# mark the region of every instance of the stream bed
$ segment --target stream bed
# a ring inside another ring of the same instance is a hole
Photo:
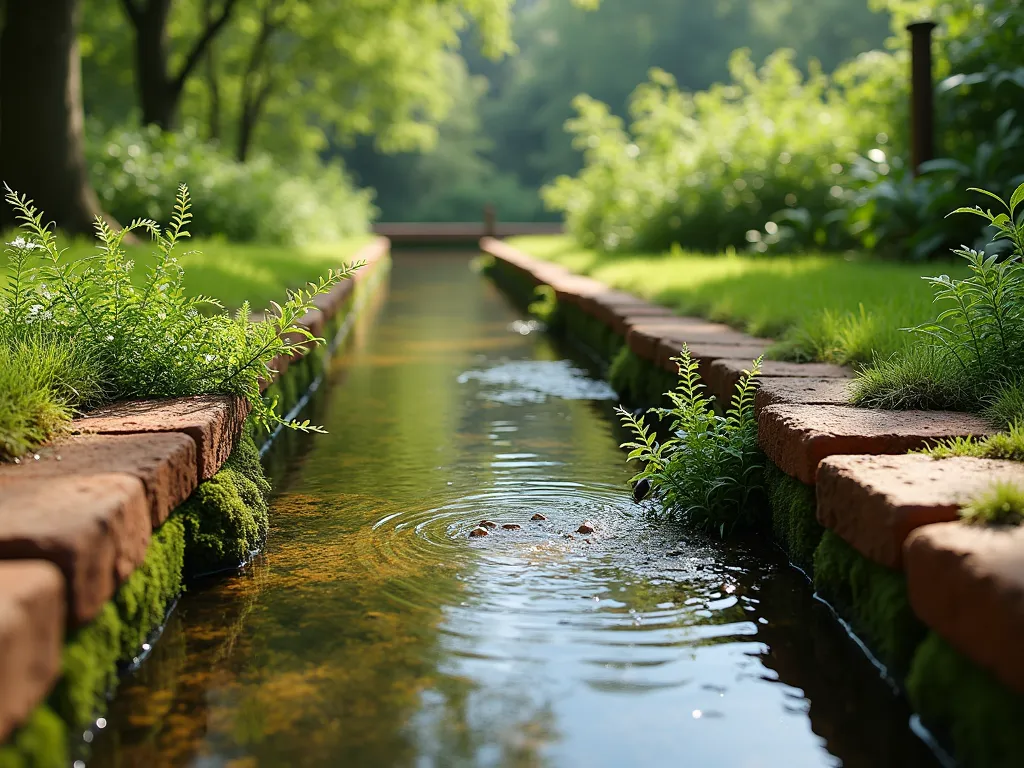
[[[526,321],[491,283],[471,270],[469,254],[397,253],[383,300],[339,355],[308,416],[330,433],[289,440],[288,455],[270,463],[275,487],[267,549],[238,576],[194,587],[181,599],[152,655],[122,686],[97,736],[89,766],[240,768],[254,766],[891,766],[910,768],[937,764],[909,727],[909,712],[813,593],[805,578],[768,545],[715,543],[695,536],[631,501],[612,391],[583,362]],[[485,538],[468,535],[483,518],[499,523]],[[595,528],[590,536],[574,532],[585,521]]]

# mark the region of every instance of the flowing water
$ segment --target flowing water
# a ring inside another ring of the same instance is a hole
[[[312,414],[330,433],[299,442],[275,471],[277,490],[267,551],[243,574],[193,590],[183,598],[150,659],[124,684],[94,745],[94,766],[814,766],[909,766],[934,764],[908,726],[908,712],[811,592],[804,578],[766,547],[718,545],[656,520],[630,500],[620,432],[611,413],[615,395],[577,360],[530,326],[461,254],[397,254],[383,304],[338,358]],[[471,539],[468,532],[483,518],[522,527]],[[595,527],[592,535],[574,533],[585,520]]]

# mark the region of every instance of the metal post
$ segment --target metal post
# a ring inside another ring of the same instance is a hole
[[[489,203],[484,206],[483,214],[484,226],[484,237],[497,238],[497,225],[495,208],[493,204]]]
[[[934,94],[932,52],[932,32],[937,25],[930,21],[921,21],[910,24],[907,28],[911,35],[911,162],[914,175],[918,175],[921,164],[934,158]]]

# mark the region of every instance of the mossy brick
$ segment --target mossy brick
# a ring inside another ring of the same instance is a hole
[[[128,475],[108,473],[88,476],[57,477],[41,481],[37,478],[8,479],[0,482],[0,560],[23,559],[45,559],[60,568],[66,583],[70,626],[79,626],[93,619],[119,586],[144,560],[152,529],[149,506],[141,480]]]
[[[943,411],[887,411],[839,406],[807,405],[773,405],[761,410],[758,416],[758,438],[760,447],[773,462],[788,474],[808,484],[815,483],[819,462],[831,455],[866,454],[902,454],[949,438],[988,435],[993,429],[987,421],[976,415]]]
[[[937,460],[921,454],[905,454],[893,456],[833,456],[822,461],[817,472],[818,519],[865,556],[887,567],[903,569],[903,544],[912,531],[924,525],[958,520],[960,508],[993,484],[999,482],[1013,482],[1024,487],[1024,463],[960,457]]]
[[[1024,633],[1024,527],[975,525],[956,522],[925,526],[914,531],[904,543],[904,561],[911,604],[918,617],[952,646],[1018,694],[1024,694],[1024,658],[1019,649]]]
[[[0,693],[0,744],[16,728],[24,724],[33,710],[49,693],[60,673],[61,649],[65,631],[66,606],[64,580],[58,568],[50,562],[36,560],[0,562]]]
[[[186,542],[183,522],[179,514],[174,514],[155,534],[143,564],[118,591],[115,601],[121,625],[119,660],[124,661],[132,658],[148,638],[162,623],[169,605],[182,592],[184,561]]]
[[[897,679],[906,674],[915,650],[925,635],[926,629],[912,611],[908,597],[906,581],[902,573],[884,567],[864,557],[831,531],[825,530],[814,556],[814,585],[817,592],[843,617],[871,651]]]
[[[755,413],[759,413],[763,408],[774,405],[800,404],[807,405],[845,405],[851,403],[853,379],[843,378],[817,377],[791,377],[762,375],[759,379],[754,404]]]
[[[141,646],[162,623],[169,605],[181,591],[185,542],[184,525],[179,513],[175,513],[154,535],[143,564],[102,608],[94,621],[70,635],[61,655],[61,676],[49,700],[49,704],[74,732],[79,732],[105,711],[108,698],[118,680],[119,664],[131,663]]]
[[[238,566],[265,540],[269,525],[269,514],[266,499],[269,489],[253,446],[245,445],[214,478],[200,485],[179,511],[185,528],[185,572],[187,580]]]
[[[36,459],[29,458],[16,465],[8,464],[0,466],[0,483],[10,480],[30,478],[45,482],[54,478],[85,476],[107,473],[125,474],[138,478],[145,488],[152,523],[155,528],[163,523],[174,509],[186,499],[198,483],[195,442],[183,433],[153,433],[124,435],[76,435],[40,449]]]
[[[1002,685],[987,672],[961,654],[933,631],[928,635],[915,654],[906,682],[907,695],[915,711],[927,727],[949,746],[959,765],[975,768],[1016,768],[1024,764],[1024,697]]]
[[[772,520],[772,530],[775,540],[784,550],[792,562],[808,574],[813,575],[814,556],[824,530],[816,518],[815,487],[804,484],[784,473],[770,463],[765,469],[765,483]]]
[[[209,479],[230,455],[239,436],[250,409],[248,403],[242,398],[224,395],[204,395],[191,397],[120,402],[93,411],[74,421],[71,427],[75,432],[86,434],[133,434],[177,432],[186,434],[196,442],[197,462],[200,480]]]

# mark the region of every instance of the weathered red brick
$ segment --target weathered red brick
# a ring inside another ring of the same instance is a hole
[[[113,596],[117,588],[144,560],[152,529],[149,507],[142,481],[129,475],[108,473],[92,476],[10,479],[0,479],[0,560],[35,559],[50,561],[60,568],[66,581],[71,625],[82,625],[95,618],[103,604]]]
[[[991,527],[955,522],[924,526],[911,533],[904,546],[904,560],[910,604],[919,618],[958,650],[1016,692],[1024,694],[1024,654],[1020,654],[1020,641],[1024,634],[1024,527]]]
[[[678,317],[666,319],[640,319],[629,324],[626,340],[631,351],[643,359],[656,363],[659,358],[659,348],[665,346],[674,350],[674,354],[678,355],[683,345],[727,345],[741,347],[762,346],[764,341],[736,331],[724,325],[706,322],[691,318]]]
[[[1024,463],[963,457],[938,460],[919,454],[889,456],[832,456],[822,461],[818,467],[816,488],[818,520],[867,557],[888,567],[898,569],[902,567],[903,543],[913,530],[923,525],[957,520],[960,507],[993,483],[999,481],[1016,481],[1024,488]]]
[[[248,402],[235,396],[205,395],[181,398],[119,402],[91,412],[73,422],[73,431],[83,434],[134,434],[164,432],[183,432],[196,442],[199,476],[202,481],[211,478],[230,455],[242,433],[249,408]]]
[[[720,359],[731,359],[739,357],[744,357],[753,360],[764,353],[765,345],[724,345],[699,343],[688,346],[691,357],[698,362],[698,374],[705,385],[710,381],[713,363]],[[678,366],[671,359],[679,357],[681,350],[680,346],[671,341],[662,339],[656,350],[657,356],[656,364],[661,368],[674,374],[678,372]],[[727,397],[731,399],[731,391]],[[708,392],[712,394],[709,387]]]
[[[198,482],[195,441],[185,434],[173,432],[121,435],[76,435],[39,450],[38,459],[24,458],[20,464],[0,464],[0,483],[29,478],[46,481],[56,478],[91,476],[108,473],[125,474],[138,478],[145,488],[152,526],[157,527],[191,494]]]
[[[47,695],[59,676],[66,615],[63,578],[57,566],[44,561],[25,560],[0,563],[0,744],[4,741],[14,729],[23,723],[34,709]]]
[[[792,379],[826,378],[841,379],[851,378],[854,374],[848,369],[830,364],[818,363],[798,363],[770,360],[763,360],[759,380],[769,377],[779,379],[787,378]],[[710,391],[718,397],[728,394],[730,398],[742,376],[743,372],[750,369],[754,357],[733,356],[733,359],[720,359],[713,364],[707,378],[707,384]]]
[[[630,324],[646,319],[669,319],[675,316],[671,310],[665,307],[652,304],[630,294],[617,291],[606,290],[582,301],[580,307],[605,324],[618,334],[624,337]]]
[[[758,416],[758,437],[761,448],[780,469],[807,484],[814,484],[819,462],[828,456],[851,454],[900,454],[948,438],[991,434],[992,428],[983,418],[970,414],[939,411],[886,411],[841,406],[797,405],[774,405],[763,409]]]
[[[823,405],[849,405],[852,391],[852,380],[840,378],[802,377],[783,377],[762,375],[759,379],[757,392],[755,396],[755,413],[771,405],[796,404]]]

